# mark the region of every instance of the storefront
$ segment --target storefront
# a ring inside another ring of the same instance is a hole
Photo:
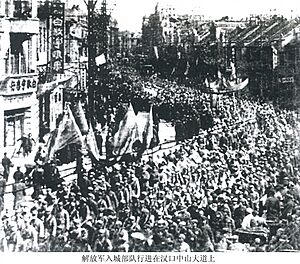
[[[2,83],[2,89],[0,91],[0,147],[1,155],[6,151],[10,156],[18,145],[18,141],[24,133],[27,134],[31,133],[34,140],[38,140],[38,116],[39,112],[38,103],[35,90],[32,86],[17,90],[12,87],[12,82],[18,82],[22,83],[24,80],[28,83],[28,80],[37,82],[37,75],[32,76],[8,78]]]
[[[4,147],[10,146],[14,146],[17,142],[17,140],[21,137],[24,132],[24,128],[25,112],[22,108],[21,110],[5,111],[4,114]]]

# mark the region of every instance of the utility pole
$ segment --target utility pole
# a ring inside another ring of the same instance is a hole
[[[89,122],[93,125],[94,125],[94,94],[95,90],[96,70],[96,65],[95,61],[96,53],[96,36],[95,38],[93,27],[94,29],[95,11],[95,7],[98,0],[88,0],[87,6],[88,12],[88,34],[87,38],[88,50],[88,74],[87,78],[88,100],[88,109],[87,114]]]
[[[108,57],[108,36],[109,16],[107,13],[107,1],[103,0],[101,5],[100,14],[97,14],[97,24],[96,26],[99,36],[98,40],[97,55],[104,55],[106,61]],[[104,107],[106,101],[107,93],[107,64],[105,63],[97,66],[98,82],[97,84],[98,88],[96,92],[97,100],[98,98],[97,105],[97,111],[98,115],[103,115],[105,110]]]
[[[103,65],[101,66],[100,71],[98,66],[95,61],[96,57],[102,54],[107,55],[107,44],[108,40],[107,33],[108,21],[109,21],[107,13],[107,4],[106,0],[102,0],[101,13],[97,14],[95,6],[99,0],[88,0],[87,6],[88,10],[88,35],[87,39],[88,45],[88,76],[87,80],[88,94],[88,112],[87,114],[89,122],[95,127],[95,94],[97,90],[97,100],[103,100],[104,81],[103,70]]]

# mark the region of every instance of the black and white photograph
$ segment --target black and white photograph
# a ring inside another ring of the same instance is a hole
[[[178,263],[204,262],[221,263],[221,254],[272,253],[296,254],[300,252],[300,4],[296,1],[178,0],[0,0],[0,258],[25,253],[39,255],[49,252],[71,256],[76,251],[78,263],[100,262],[107,263],[127,262]]]

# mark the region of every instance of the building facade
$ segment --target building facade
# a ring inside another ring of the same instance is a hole
[[[249,87],[251,92],[258,97],[275,100],[281,103],[280,100],[286,106],[292,106],[299,105],[300,93],[300,81],[299,77],[300,71],[300,40],[299,36],[300,28],[300,22],[299,18],[289,19],[277,16],[269,18],[250,20],[246,28],[233,32],[222,45],[227,51],[227,61],[231,61],[235,65],[237,76],[249,76]]]
[[[128,56],[128,54],[132,54],[134,53],[140,48],[141,44],[141,34],[139,33],[127,31],[120,31],[119,34],[119,49],[120,53],[124,56]]]
[[[39,29],[39,20],[37,17],[37,0],[8,0],[0,2],[0,148],[1,152],[7,151],[10,154],[14,149],[18,140],[22,135],[31,133],[34,139],[38,139],[38,115],[39,111],[37,98],[38,76],[36,60],[37,62],[37,44]]]

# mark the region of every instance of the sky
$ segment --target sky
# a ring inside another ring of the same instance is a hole
[[[213,19],[217,19],[226,16],[237,18],[241,18],[249,16],[251,14],[264,14],[272,12],[273,13],[282,14],[287,17],[295,16],[295,15],[300,14],[300,5],[299,0],[224,0],[156,0],[107,0],[108,6],[112,10],[112,15],[117,19],[120,30],[141,31],[142,21],[143,16],[153,13],[157,2],[162,5],[166,4],[170,4],[175,7],[178,14],[189,13],[204,15]],[[84,6],[84,0],[69,0],[69,2],[73,2]],[[99,6],[102,0],[98,0]]]

